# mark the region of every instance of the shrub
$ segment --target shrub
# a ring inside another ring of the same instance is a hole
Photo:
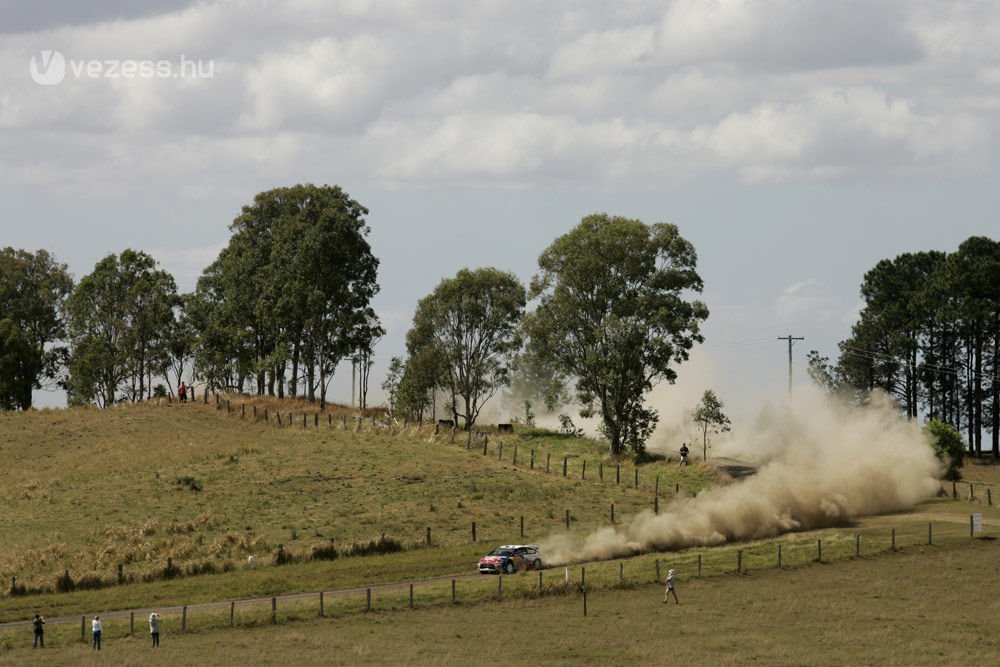
[[[187,486],[190,490],[199,492],[203,490],[203,486],[201,482],[192,476],[185,476],[181,477],[178,477],[175,482],[179,486]]]
[[[945,467],[945,478],[949,480],[958,480],[961,476],[959,470],[963,466],[964,448],[961,436],[951,425],[932,419],[925,425],[924,430],[930,441],[938,458]]]
[[[388,537],[383,534],[380,538],[371,540],[367,543],[355,543],[351,546],[346,555],[353,556],[365,556],[400,552],[404,550],[402,542],[392,537]]]
[[[75,590],[75,582],[67,570],[65,570],[63,574],[57,577],[55,584],[56,590],[59,592],[70,592]]]
[[[319,545],[312,547],[312,558],[315,560],[336,560],[340,555],[339,551],[331,539],[328,544]]]

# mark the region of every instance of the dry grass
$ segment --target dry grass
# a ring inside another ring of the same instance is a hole
[[[257,422],[251,408],[239,409],[245,398],[231,397],[229,414],[213,405],[156,402],[101,411],[93,409],[55,410],[0,415],[0,491],[4,539],[0,545],[0,578],[8,583],[14,575],[27,589],[50,589],[66,569],[72,577],[114,581],[121,563],[126,581],[143,581],[162,574],[168,558],[181,570],[244,569],[251,554],[257,569],[273,562],[279,545],[295,560],[308,557],[314,548],[334,544],[341,551],[384,534],[408,544],[424,543],[428,526],[438,553],[422,559],[436,564],[438,574],[469,568],[472,521],[476,522],[480,542],[520,540],[520,516],[525,518],[525,539],[540,539],[563,528],[566,508],[571,510],[573,530],[588,531],[607,522],[612,502],[620,519],[652,505],[653,476],[661,474],[664,503],[676,482],[689,491],[703,488],[713,477],[706,469],[655,464],[643,467],[639,490],[633,489],[632,467],[623,468],[621,485],[615,485],[610,462],[602,484],[595,478],[602,447],[592,441],[545,437],[504,436],[507,448],[501,461],[495,438],[482,456],[483,441],[450,443],[450,431],[434,436],[432,424],[387,427],[382,421],[344,422],[309,419],[303,429],[300,416],[309,404],[291,400],[279,406],[296,417],[294,426],[282,428],[263,422],[263,406],[279,407],[260,398]],[[314,588],[293,569],[275,568],[272,573],[292,590]],[[571,457],[568,477],[561,477],[561,456]],[[580,479],[583,458],[592,461],[586,480]],[[554,452],[550,473],[544,473],[545,453]],[[536,450],[536,468],[529,471],[530,449]],[[513,445],[519,448],[517,466],[513,465]]]
[[[0,664],[103,664],[109,660],[119,664],[280,664],[292,659],[299,664],[347,662],[354,664],[659,664],[668,660],[684,664],[790,664],[827,665],[860,664],[898,665],[993,664],[999,645],[993,628],[994,590],[984,583],[1000,576],[996,541],[974,540],[947,547],[912,547],[903,552],[788,570],[763,569],[744,576],[729,575],[697,580],[683,572],[677,581],[681,605],[662,605],[662,587],[651,584],[589,592],[587,618],[582,615],[582,597],[577,593],[472,606],[443,604],[410,612],[398,597],[392,611],[339,615],[321,620],[307,603],[285,609],[281,620],[297,621],[271,626],[268,608],[242,611],[237,630],[216,627],[228,619],[228,609],[218,611],[218,623],[194,619],[188,634],[180,634],[178,617],[166,617],[161,650],[153,653],[143,624],[136,638],[127,637],[127,618],[107,622],[105,649],[99,656],[79,641],[79,627],[48,632],[50,648],[43,655],[30,649],[30,630],[1,639]]]

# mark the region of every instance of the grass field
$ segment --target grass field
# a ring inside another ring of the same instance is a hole
[[[967,540],[944,547],[914,546],[898,552],[780,570],[773,568],[696,579],[685,572],[677,581],[681,605],[661,604],[662,588],[652,583],[588,591],[588,616],[582,614],[582,596],[577,592],[475,605],[460,604],[339,615],[321,620],[304,608],[295,622],[268,626],[264,612],[241,620],[242,628],[195,627],[181,635],[175,618],[166,620],[161,650],[152,652],[142,623],[136,637],[126,637],[125,621],[106,629],[105,649],[99,656],[79,640],[79,629],[51,633],[45,654],[30,649],[30,630],[3,639],[2,664],[180,664],[282,664],[293,658],[298,664],[360,663],[469,664],[608,664],[681,662],[691,664],[876,664],[885,665],[994,664],[1000,643],[995,632],[995,582],[1000,574],[996,541]]]
[[[634,488],[634,467],[625,464],[617,485],[612,461],[604,462],[601,443],[552,435],[505,437],[503,460],[494,437],[482,455],[483,441],[450,443],[450,431],[434,436],[432,425],[390,431],[352,423],[300,422],[303,405],[286,403],[281,407],[296,414],[295,425],[280,428],[271,423],[241,417],[234,397],[232,414],[201,404],[124,406],[104,411],[80,409],[0,415],[0,481],[1,577],[30,589],[48,590],[66,569],[72,578],[109,583],[116,580],[119,563],[126,581],[150,579],[164,570],[168,557],[181,572],[232,570],[242,576],[215,575],[211,581],[225,598],[396,580],[417,573],[431,575],[468,570],[479,555],[499,542],[537,540],[565,528],[565,511],[570,510],[572,530],[588,531],[609,521],[612,502],[620,519],[652,506],[656,475],[661,476],[661,499],[666,502],[678,484],[684,493],[696,492],[712,483],[713,472],[699,466],[681,468],[661,462],[641,466],[639,489]],[[350,545],[386,535],[412,546],[424,544],[430,527],[433,546],[398,555],[390,562],[362,558],[271,567],[280,544],[292,560],[310,555],[314,547]],[[177,590],[176,600],[201,599],[203,586],[184,578],[155,587],[157,600]],[[0,603],[0,621],[22,611],[16,600]],[[45,602],[72,609],[70,599],[56,594]],[[600,463],[607,464],[603,482],[596,479]],[[478,543],[471,544],[471,523],[476,522]],[[568,457],[566,478],[561,475],[563,456]],[[589,463],[587,479],[583,479],[583,460]]]
[[[660,554],[544,571],[541,584],[534,572],[499,578],[458,579],[453,603],[451,577],[471,571],[476,558],[497,542],[520,541],[520,516],[525,518],[525,542],[565,530],[565,509],[571,510],[571,531],[587,532],[608,523],[611,502],[620,520],[652,505],[654,480],[659,475],[662,504],[670,502],[676,483],[687,494],[720,482],[708,468],[656,462],[640,466],[638,490],[632,465],[623,465],[619,484],[600,443],[544,433],[499,436],[467,445],[463,434],[433,433],[433,427],[373,428],[370,423],[300,421],[305,405],[284,403],[285,428],[243,416],[234,397],[230,414],[211,405],[146,405],[115,408],[0,414],[0,531],[0,574],[30,588],[50,589],[61,571],[113,582],[119,562],[130,584],[97,589],[0,596],[0,622],[23,621],[39,611],[50,617],[221,602],[216,607],[192,606],[183,636],[179,609],[164,613],[171,662],[274,664],[290,656],[309,664],[328,663],[332,655],[355,662],[407,661],[459,664],[492,660],[559,662],[662,661],[666,655],[704,662],[840,664],[851,661],[915,664],[963,658],[976,665],[992,646],[977,622],[953,624],[972,609],[997,610],[979,576],[995,577],[1000,512],[986,504],[986,489],[1000,481],[1000,466],[971,461],[963,473],[977,484],[958,483],[959,501],[937,498],[908,513],[862,519],[854,526],[791,534],[770,540]],[[435,578],[415,585],[412,611],[406,584],[376,590],[369,614],[363,590],[327,596],[324,619],[318,620],[318,595],[280,603],[273,626],[269,601],[235,607],[232,629],[227,600]],[[128,616],[106,617],[106,636],[121,663],[157,662],[146,650],[144,612],[137,617],[138,638],[129,636]],[[324,561],[305,558],[313,547],[366,541],[383,533],[403,540],[404,552]],[[78,625],[50,625],[46,660],[58,664],[88,664]],[[685,619],[679,625],[658,602],[657,572],[677,569]],[[31,661],[29,629],[0,630],[0,663]],[[898,633],[928,642],[935,624],[943,624],[947,646],[936,653],[899,640]],[[824,622],[824,614],[858,634],[863,655]],[[988,539],[969,540],[968,516],[982,511]],[[182,572],[216,570],[214,574],[156,578],[169,557]],[[585,575],[591,614],[583,620],[579,589]],[[875,597],[856,590],[862,579],[873,586],[892,586]],[[279,543],[297,563],[273,565]],[[897,615],[894,594],[914,603]],[[836,648],[819,650],[807,633]],[[470,522],[477,521],[479,542],[471,542]],[[427,527],[432,527],[432,545],[424,545]],[[857,626],[864,620],[885,630]],[[287,409],[297,417],[287,426]]]

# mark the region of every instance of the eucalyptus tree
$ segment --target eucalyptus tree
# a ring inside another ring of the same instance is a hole
[[[201,372],[213,371],[241,388],[245,377],[254,377],[258,394],[297,395],[302,387],[308,399],[325,401],[327,387],[337,364],[357,349],[359,330],[374,317],[369,304],[378,290],[377,277],[378,262],[368,242],[367,210],[338,187],[307,184],[261,191],[232,223],[230,241],[199,281],[197,298],[203,306],[198,322],[210,333],[195,355]]]
[[[82,279],[66,300],[71,347],[67,388],[71,403],[95,402],[104,408],[120,400],[142,400],[149,394],[147,366],[158,354],[157,344],[164,340],[172,319],[172,312],[177,303],[176,284],[168,272],[156,268],[156,261],[145,253],[129,249],[117,256],[109,255],[97,263],[93,271]]]
[[[485,402],[508,383],[511,356],[521,347],[520,324],[527,296],[524,287],[514,275],[495,268],[474,269],[462,269],[452,278],[442,280],[432,293],[418,303],[412,326],[407,336],[407,346],[410,356],[419,359],[424,368],[439,371],[438,379],[450,395],[452,416],[456,420],[463,418],[465,429],[470,429],[475,422]]]
[[[600,415],[602,433],[609,439],[611,455],[619,456],[629,449],[641,455],[659,417],[656,411],[644,405],[644,396],[659,381],[673,382],[678,375],[674,367],[688,359],[690,348],[703,340],[699,324],[709,316],[707,306],[691,296],[702,290],[702,281],[696,270],[695,246],[681,236],[677,226],[665,223],[645,224],[640,220],[597,214],[585,217],[577,227],[554,241],[539,257],[539,272],[532,281],[530,296],[540,304],[527,320],[527,331],[542,354],[555,361],[561,373],[574,381],[583,416]]]
[[[65,265],[57,262],[45,249],[33,253],[8,247],[0,250],[0,409],[28,409],[32,404],[32,391],[57,382],[65,364],[66,349],[58,343],[65,337],[65,323],[62,314],[65,299],[72,289],[73,284]]]
[[[692,412],[692,419],[699,429],[701,433],[703,445],[703,460],[707,460],[707,450],[709,446],[709,436],[731,431],[731,422],[729,418],[723,411],[724,405],[713,390],[706,390],[703,394],[701,401]]]

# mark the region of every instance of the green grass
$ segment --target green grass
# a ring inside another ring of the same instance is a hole
[[[985,583],[1000,575],[996,541],[956,539],[943,546],[907,544],[896,552],[875,550],[873,533],[870,554],[823,564],[804,562],[792,568],[752,567],[746,575],[718,572],[698,578],[683,566],[677,570],[680,605],[662,605],[662,587],[635,571],[619,589],[616,562],[587,567],[588,615],[583,617],[582,597],[575,585],[561,586],[562,571],[546,572],[546,595],[530,593],[538,580],[531,574],[504,577],[505,600],[495,601],[496,576],[461,583],[458,604],[450,603],[450,586],[443,584],[416,591],[413,612],[405,589],[375,599],[375,611],[365,614],[363,594],[326,603],[327,618],[319,619],[316,599],[279,605],[277,625],[272,625],[269,604],[236,608],[236,629],[229,629],[229,606],[189,615],[187,633],[181,633],[177,614],[164,617],[162,651],[151,652],[144,618],[137,619],[137,637],[130,637],[128,618],[105,620],[105,649],[98,658],[80,639],[79,625],[50,627],[45,655],[30,650],[30,629],[0,634],[0,664],[98,664],[99,660],[130,664],[274,664],[292,659],[301,664],[329,664],[332,660],[366,664],[408,663],[445,664],[513,663],[658,664],[667,659],[696,664],[875,664],[900,665],[992,663],[998,648],[990,612],[995,605],[993,588]]]
[[[661,502],[667,503],[678,483],[684,493],[706,488],[714,478],[708,469],[656,463],[640,466],[640,488],[634,489],[634,467],[623,465],[620,485],[614,483],[614,463],[607,460],[603,482],[596,478],[603,451],[596,442],[548,435],[505,436],[503,458],[499,458],[499,438],[491,438],[484,457],[481,443],[450,442],[450,432],[433,436],[433,426],[387,429],[334,421],[284,427],[241,416],[235,396],[232,414],[202,404],[121,406],[109,410],[79,409],[0,414],[0,455],[6,463],[0,473],[0,524],[4,537],[0,549],[0,577],[31,589],[50,590],[61,573],[114,583],[120,563],[127,581],[141,582],[163,572],[169,558],[180,571],[209,567],[233,570],[206,578],[221,598],[315,589],[325,576],[334,586],[403,579],[416,573],[444,574],[469,570],[477,557],[500,542],[535,541],[565,529],[565,510],[570,509],[572,531],[587,532],[608,522],[612,502],[619,520],[652,506],[655,477],[661,476]],[[412,547],[423,545],[430,527],[433,546],[382,560],[359,558],[271,567],[279,545],[294,558],[307,558],[314,547],[335,544],[341,549],[386,534]],[[204,599],[203,583],[183,577],[170,582],[136,583],[114,594],[133,600],[132,590],[150,591],[160,599]],[[79,591],[68,595],[0,599],[0,619],[7,620],[36,601],[70,609],[101,598],[98,591]],[[471,544],[471,522],[476,521],[478,543]],[[292,403],[287,409],[301,415],[302,403]],[[560,460],[570,456],[565,478]],[[588,460],[587,478],[583,480],[582,460]],[[519,534],[522,515],[526,534]],[[544,462],[551,452],[549,473]]]
[[[715,650],[713,662],[733,662],[736,655],[767,662],[823,663],[826,656],[801,636],[790,644],[753,633],[753,627],[780,628],[765,613],[781,618],[795,612],[756,607],[753,600],[774,598],[772,588],[808,572],[820,590],[839,591],[857,582],[834,572],[928,559],[903,594],[926,589],[925,573],[961,553],[974,558],[995,548],[989,541],[968,539],[968,512],[983,512],[989,537],[997,537],[1000,510],[982,504],[982,486],[971,503],[960,484],[961,501],[936,499],[909,513],[861,519],[857,525],[788,535],[772,540],[643,556],[585,566],[587,589],[596,605],[587,620],[579,620],[581,567],[544,570],[541,596],[535,572],[503,577],[503,600],[499,602],[496,576],[458,579],[456,606],[451,600],[451,576],[471,572],[477,557],[497,543],[520,541],[520,517],[524,516],[526,542],[564,531],[564,510],[571,509],[571,531],[585,533],[608,523],[611,502],[620,521],[652,505],[654,478],[660,477],[661,507],[666,507],[677,483],[684,493],[698,492],[715,481],[707,468],[655,462],[639,466],[640,485],[634,489],[634,466],[606,459],[600,443],[539,432],[503,436],[504,456],[499,456],[499,434],[467,446],[463,433],[433,435],[433,426],[386,429],[349,423],[283,427],[241,418],[236,398],[232,414],[204,405],[138,405],[99,411],[90,409],[0,414],[0,532],[0,575],[33,588],[50,588],[62,571],[114,580],[118,562],[135,583],[96,590],[0,597],[0,621],[25,620],[38,611],[50,617],[191,604],[187,633],[181,636],[179,614],[164,615],[172,662],[286,662],[288,655],[264,645],[268,636],[306,663],[327,663],[333,654],[359,662],[417,661],[466,664],[486,659],[524,661],[662,661],[664,655],[705,662],[702,655],[647,630],[648,621],[670,623],[657,603],[656,567],[677,569],[683,600],[714,599],[713,608],[692,608],[705,622],[739,624],[717,614],[743,617],[749,628],[730,627],[731,641],[686,625],[681,636]],[[208,609],[192,606],[217,601],[383,584],[440,576],[442,581],[417,584],[412,612],[406,585],[374,590],[374,613],[366,614],[364,592],[327,596],[325,620],[318,620],[318,597],[280,603],[274,627],[269,603],[237,605],[234,629],[230,629],[227,603]],[[306,559],[313,546],[365,542],[384,533],[409,545],[403,553],[322,561]],[[136,620],[140,638],[128,637],[128,618],[106,617],[106,637],[127,664],[153,660],[146,650],[145,617]],[[96,659],[79,646],[79,624],[49,626],[47,659],[64,664],[83,664]],[[30,631],[0,631],[0,662],[30,661]],[[209,564],[232,571],[142,582],[165,566],[168,557],[182,570]],[[914,664],[891,653],[891,635],[870,635],[873,645],[860,661]],[[1000,468],[971,461],[965,476],[984,485],[1000,481]],[[974,600],[984,587],[966,580],[946,584],[949,601],[962,589]],[[873,608],[870,598],[867,605],[851,609],[852,599],[826,613],[861,618]],[[717,591],[744,587],[756,580],[768,585],[732,600]],[[278,544],[301,562],[272,565]],[[828,636],[819,616],[809,615],[819,636]],[[949,637],[963,639],[969,628],[948,627]],[[949,648],[944,658],[980,655]],[[792,589],[784,599],[800,601],[810,596]],[[926,547],[928,522],[933,522],[934,547]],[[479,542],[471,543],[471,521],[477,522]],[[501,644],[498,639],[515,632],[518,642]],[[622,465],[621,484],[615,484],[614,466]],[[432,545],[424,545],[427,526],[432,528]],[[779,544],[784,568],[776,569]]]

